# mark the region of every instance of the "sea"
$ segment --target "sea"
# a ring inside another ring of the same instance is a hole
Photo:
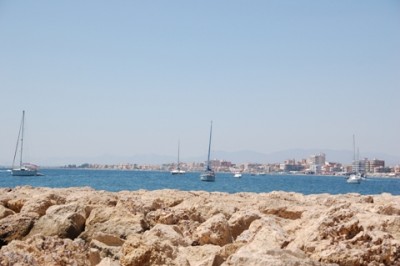
[[[152,171],[97,170],[85,169],[40,169],[41,176],[25,177],[11,176],[11,173],[3,168],[0,172],[0,188],[14,188],[18,186],[25,186],[59,188],[82,187],[90,187],[97,190],[102,190],[115,192],[122,191],[173,189],[187,191],[201,190],[211,192],[222,192],[233,193],[246,192],[265,193],[275,191],[297,192],[304,194],[319,194],[323,193],[336,194],[357,193],[363,195],[374,195],[384,193],[389,193],[393,195],[400,195],[400,178],[368,178],[359,184],[348,184],[343,176],[296,175],[273,174],[261,175],[255,175],[245,174],[240,178],[236,178],[230,173],[216,173],[216,178],[215,182],[207,182],[201,181],[199,177],[200,173],[190,172],[183,175],[172,175],[168,172]]]

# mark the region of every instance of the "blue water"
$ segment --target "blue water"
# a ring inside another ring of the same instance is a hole
[[[167,189],[176,189],[188,191],[193,190],[216,191],[232,193],[241,192],[263,192],[280,191],[297,192],[305,194],[313,194],[328,193],[333,194],[356,193],[365,195],[374,194],[379,194],[385,192],[395,195],[400,195],[400,179],[387,179],[381,178],[369,179],[358,184],[348,184],[343,177],[333,176],[298,175],[277,175],[255,176],[244,174],[241,179],[234,178],[232,174],[224,173],[217,173],[215,182],[202,182],[199,178],[199,173],[187,173],[184,175],[172,175],[168,172],[144,171],[95,170],[59,169],[41,169],[40,171],[45,176],[23,177],[11,176],[10,172],[4,170],[0,170],[0,187],[8,187],[13,188],[17,186],[29,185],[36,187],[43,187],[60,188],[88,186],[98,190],[116,191],[127,190],[136,190],[143,189],[148,190]]]

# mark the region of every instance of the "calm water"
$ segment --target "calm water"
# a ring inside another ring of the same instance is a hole
[[[89,186],[98,190],[116,191],[127,190],[137,190],[141,189],[150,190],[164,189],[195,190],[216,191],[232,193],[241,192],[257,192],[286,191],[297,192],[305,194],[317,194],[321,193],[340,194],[346,193],[373,194],[379,194],[385,192],[395,195],[400,195],[400,179],[369,179],[358,184],[347,184],[343,177],[328,176],[286,175],[277,175],[253,176],[244,174],[241,179],[234,178],[232,174],[222,173],[217,173],[216,182],[202,182],[199,178],[199,173],[188,173],[185,175],[176,175],[174,176],[167,172],[141,171],[84,170],[54,169],[41,169],[40,171],[45,176],[23,177],[15,177],[5,170],[0,170],[0,187],[12,187],[27,185],[36,187],[41,186],[45,187],[58,188]]]

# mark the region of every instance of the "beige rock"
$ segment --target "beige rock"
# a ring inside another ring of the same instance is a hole
[[[93,258],[93,254],[97,252],[99,256],[100,259],[109,258],[113,259],[114,260],[119,260],[121,256],[121,246],[112,246],[104,244],[104,243],[94,239],[92,239],[89,246],[90,246],[91,251],[92,255]]]
[[[26,236],[30,231],[37,217],[31,216],[25,214],[21,214],[17,213],[19,214],[10,215],[0,220],[0,247],[9,243],[13,240],[19,240]]]
[[[210,244],[216,245],[223,246],[229,243],[232,243],[233,239],[228,222],[223,214],[217,214],[209,219],[198,227],[194,235],[193,240],[201,245]]]
[[[19,213],[27,200],[26,198],[19,198],[15,199],[11,199],[7,201],[5,206],[9,209],[13,210],[14,212]]]
[[[29,234],[30,237],[36,234],[41,234],[47,236],[58,236],[61,238],[67,238],[74,239],[84,230],[87,212],[84,207],[76,204],[70,204],[66,205],[59,205],[53,206],[47,209],[46,215],[42,216],[34,225],[32,229]]]
[[[15,212],[7,208],[2,205],[0,205],[0,219],[2,219],[10,215],[16,214],[15,213]]]
[[[24,241],[15,240],[0,250],[0,265],[16,265],[21,266],[44,265],[89,265],[89,261],[87,257],[87,249],[83,241],[73,241],[69,239],[61,239],[57,237],[46,237],[37,235]]]
[[[100,232],[106,234],[115,236],[122,239],[126,239],[130,234],[142,233],[147,228],[147,224],[144,219],[144,215],[140,214],[133,214],[125,209],[121,207],[100,207],[92,210],[89,216],[86,221],[85,227],[85,231],[80,236],[89,242],[93,237],[94,233]]]
[[[327,194],[309,195],[283,192],[261,193],[240,193],[232,194],[216,192],[167,190],[149,191],[122,191],[117,193],[94,190],[88,187],[80,188],[54,189],[24,186],[11,189],[0,189],[0,265],[141,265],[287,265],[400,265],[400,197],[387,194],[365,196],[356,194],[331,195]]]
[[[26,213],[33,212],[38,214],[39,216],[43,216],[46,212],[46,211],[50,206],[58,204],[63,204],[65,203],[65,199],[54,193],[50,192],[43,195],[36,195],[27,200],[22,207],[20,211],[22,213]]]
[[[174,265],[193,266],[211,266],[220,265],[221,263],[218,256],[221,251],[221,247],[216,245],[205,244],[207,245],[198,246],[180,247],[178,252],[178,256],[175,260],[176,264]]]
[[[119,261],[112,260],[111,258],[106,258],[102,259],[100,263],[96,265],[99,266],[120,266],[120,265]]]
[[[187,247],[189,241],[185,239],[177,226],[158,224],[150,230],[146,232],[141,236],[137,235],[131,235],[124,244],[122,250],[123,256],[120,261],[122,265],[176,265],[185,264],[186,262],[180,258],[177,258],[178,252],[178,247]],[[180,261],[178,264],[176,260]]]
[[[248,229],[251,223],[255,220],[260,219],[261,215],[259,212],[250,210],[243,210],[235,213],[231,216],[228,222],[231,232],[233,238],[235,239],[244,231]]]

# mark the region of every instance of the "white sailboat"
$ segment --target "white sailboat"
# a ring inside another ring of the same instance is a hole
[[[34,176],[38,175],[37,168],[38,168],[36,165],[28,164],[23,163],[23,147],[24,133],[25,111],[24,112],[23,110],[21,123],[18,135],[16,147],[14,156],[12,166],[11,174],[14,176]],[[20,152],[19,167],[15,167],[15,162],[18,151],[19,150]]]
[[[180,153],[180,142],[178,142],[178,153],[177,168],[172,170],[171,173],[172,175],[176,175],[185,174],[185,171],[180,169],[180,161],[179,157]]]
[[[236,178],[241,178],[242,177],[242,173],[238,171],[234,172],[234,175],[232,175]]]
[[[359,184],[362,178],[362,176],[360,172],[359,171],[359,159],[358,157],[356,161],[355,144],[355,135],[353,135],[353,165],[355,169],[354,168],[354,173],[350,175],[348,179],[347,178],[347,183],[354,184]]]
[[[215,181],[215,172],[211,169],[210,160],[211,139],[212,137],[212,122],[211,120],[210,135],[209,142],[208,155],[206,168],[205,170],[200,176],[201,181],[204,181],[211,182]]]

